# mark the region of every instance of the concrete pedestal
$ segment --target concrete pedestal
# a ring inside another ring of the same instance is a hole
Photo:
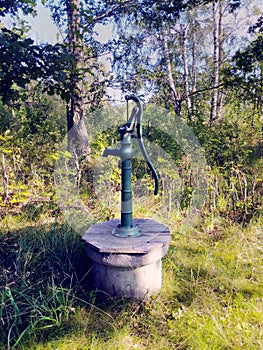
[[[86,244],[86,252],[88,257],[92,259],[93,263],[94,285],[97,291],[101,291],[113,297],[122,298],[129,298],[142,300],[146,299],[160,290],[162,283],[162,275],[161,260],[166,253],[168,249],[170,241],[170,233],[168,227],[152,220],[144,219],[134,219],[134,225],[137,225],[142,234],[138,237],[130,238],[120,238],[112,235],[112,231],[121,221],[116,219],[93,225],[89,229],[82,237]]]

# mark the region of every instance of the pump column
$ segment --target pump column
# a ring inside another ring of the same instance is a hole
[[[131,182],[131,178],[132,164],[131,159],[127,159],[127,160],[122,161],[122,171],[121,178],[122,182],[121,199],[121,227],[125,228],[129,228],[133,226],[132,211],[132,195]]]
[[[133,225],[132,210],[132,187],[131,183],[132,179],[132,162],[133,152],[131,138],[131,134],[126,125],[118,128],[120,134],[121,146],[119,150],[119,156],[121,160],[121,178],[122,182],[121,197],[121,223],[117,227],[113,229],[112,234],[116,236],[125,238],[130,237],[136,237],[141,234],[139,230],[136,225]]]
[[[121,196],[121,227],[126,228],[130,228],[133,226],[132,211],[132,189],[131,184],[132,178],[131,173],[132,175],[132,164],[131,157],[133,154],[131,142],[131,133],[121,133],[121,139],[122,149],[128,149],[130,152],[123,152],[122,159],[121,157],[122,162],[121,167],[121,179],[122,183]],[[129,157],[126,160],[126,156]]]

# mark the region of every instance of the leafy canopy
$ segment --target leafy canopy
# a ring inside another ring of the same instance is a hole
[[[36,14],[35,9],[36,4],[36,0],[0,0],[0,16],[4,16],[8,14],[15,15],[17,15],[18,10],[21,10],[25,15],[30,14]]]

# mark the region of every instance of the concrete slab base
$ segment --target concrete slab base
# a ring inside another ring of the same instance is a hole
[[[122,238],[114,236],[111,233],[113,228],[120,224],[119,220],[112,220],[91,226],[88,231],[84,234],[83,239],[86,244],[86,251],[87,255],[93,262],[94,286],[97,291],[100,291],[109,296],[119,298],[128,298],[142,300],[149,298],[152,295],[158,293],[161,288],[162,282],[162,265],[161,260],[166,253],[168,249],[170,241],[170,233],[168,227],[152,220],[142,219],[135,219],[134,224],[138,226],[142,236],[130,238]]]

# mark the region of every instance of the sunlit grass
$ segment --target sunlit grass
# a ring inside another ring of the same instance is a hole
[[[1,330],[0,336],[2,348],[47,350],[102,349],[197,349],[227,349],[263,349],[263,314],[262,219],[258,219],[243,227],[219,217],[205,217],[187,231],[181,230],[176,219],[170,226],[172,241],[168,252],[163,261],[163,287],[159,294],[144,302],[113,300],[104,303],[96,301],[94,293],[87,286],[87,277],[91,271],[89,266],[85,264],[85,255],[80,237],[66,226],[55,222],[50,225],[35,225],[17,229],[11,234],[2,229],[0,248],[1,256],[7,259],[1,262]]]

